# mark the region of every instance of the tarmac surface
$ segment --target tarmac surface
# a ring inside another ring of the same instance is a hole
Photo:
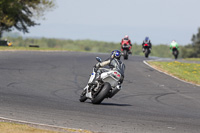
[[[20,51],[14,51],[10,52],[0,51],[0,117],[55,126],[88,130],[97,132],[112,133],[200,133],[200,87],[182,82],[151,68],[142,62],[147,59],[140,56],[129,56],[128,60],[121,60],[126,64],[125,79],[122,85],[123,89],[111,99],[106,99],[99,105],[94,105],[88,100],[84,103],[79,102],[79,96],[87,83],[93,67],[96,62],[95,57],[98,56],[105,60],[110,55],[106,54],[85,53],[77,52],[42,52]],[[155,59],[150,57],[150,60]]]

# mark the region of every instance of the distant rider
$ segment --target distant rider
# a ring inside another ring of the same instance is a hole
[[[178,51],[179,49],[179,48],[178,44],[174,39],[170,44],[170,48],[171,52],[174,46]]]
[[[106,71],[106,68],[102,68],[102,67],[109,66],[109,69],[119,69],[116,67],[120,67],[119,66],[123,68],[123,70],[125,70],[125,66],[123,62],[120,60],[121,54],[122,53],[118,50],[113,50],[115,51],[112,51],[111,55],[108,59],[104,61],[99,63],[99,62],[94,66],[96,73],[96,75],[92,75],[95,73],[93,73],[89,80],[88,85],[83,89],[85,89],[92,86],[92,85],[96,84],[95,81],[97,78],[97,81],[100,75],[100,73],[103,73],[101,72]],[[123,81],[124,77],[123,73],[122,72],[122,77],[123,77],[116,87],[116,88],[120,90],[121,89],[121,85]]]
[[[122,39],[120,45],[121,43],[121,51],[123,51],[122,47],[124,43],[128,42],[129,46],[130,45],[129,49],[129,53],[133,53],[131,51],[132,43],[131,45],[131,40],[130,40],[128,35],[124,35],[126,36]]]
[[[143,41],[142,45],[143,53],[145,49],[144,48],[144,44],[148,44],[149,46],[149,50],[151,50],[152,46],[151,42],[149,38],[150,37],[145,37],[144,41]]]

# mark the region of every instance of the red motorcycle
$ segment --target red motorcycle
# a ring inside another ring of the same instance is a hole
[[[129,59],[128,58],[128,54],[131,54],[130,47],[131,49],[131,44],[129,44],[128,40],[126,41],[125,39],[121,44],[121,50],[123,54],[125,60]]]

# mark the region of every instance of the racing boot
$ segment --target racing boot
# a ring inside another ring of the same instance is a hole
[[[92,94],[90,90],[91,86],[88,85],[83,89],[86,90],[86,97],[91,99],[92,98]]]
[[[86,95],[86,97],[92,99],[92,93],[91,92],[87,92]]]

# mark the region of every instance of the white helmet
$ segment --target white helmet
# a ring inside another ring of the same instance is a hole
[[[173,39],[172,43],[176,43],[175,39],[174,41]]]
[[[129,36],[128,35],[125,35],[124,39],[125,38],[129,39]]]

